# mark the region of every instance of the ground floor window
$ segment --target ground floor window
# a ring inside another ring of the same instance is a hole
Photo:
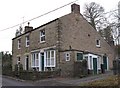
[[[92,69],[92,57],[91,55],[89,60],[90,62],[89,61],[90,64],[90,69]]]
[[[83,60],[83,54],[81,53],[77,53],[77,61]]]
[[[66,61],[70,61],[70,54],[71,53],[67,52],[66,51],[65,56]]]
[[[32,64],[31,62],[32,66],[33,67],[39,67],[39,53],[33,53],[32,56]]]
[[[48,50],[50,51],[46,51],[46,67],[55,67],[55,50]]]
[[[17,57],[17,64],[20,64],[20,57]]]

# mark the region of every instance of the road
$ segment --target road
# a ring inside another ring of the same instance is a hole
[[[30,82],[22,81],[20,80],[7,77],[2,77],[2,86],[35,86]]]
[[[7,76],[3,76],[2,79],[2,86],[41,86],[43,88],[43,86],[70,86],[70,84],[65,83],[57,82],[57,78],[43,79],[44,80],[34,81],[27,81],[13,78]]]
[[[109,72],[105,74],[102,74],[94,76],[82,78],[58,78],[60,77],[56,78],[53,78],[43,79],[36,81],[29,81],[21,80],[17,79],[4,76],[3,75],[2,82],[2,86],[80,86],[80,84],[92,81],[104,79],[112,75],[112,74],[113,73]]]

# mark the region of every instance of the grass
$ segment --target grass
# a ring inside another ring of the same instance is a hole
[[[106,79],[94,81],[86,83],[84,83],[80,86],[118,86],[118,83],[120,80],[118,82],[118,76],[111,76],[107,78]],[[119,76],[119,78],[120,78],[120,77]]]

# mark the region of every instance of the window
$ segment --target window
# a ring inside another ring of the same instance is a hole
[[[29,47],[29,43],[30,39],[29,41],[29,36],[26,36],[26,47]]]
[[[45,30],[46,29],[40,31],[40,40],[41,44],[43,42],[45,42]]]
[[[81,53],[77,53],[77,61],[83,60],[83,54]]]
[[[90,69],[92,69],[92,56],[90,56]]]
[[[39,53],[33,53],[32,56],[32,67],[39,67]]]
[[[84,56],[84,59],[88,61],[88,56]]]
[[[18,39],[18,49],[22,48],[21,47],[21,39]]]
[[[17,57],[17,64],[20,64],[20,57]]]
[[[66,53],[65,55],[66,61],[70,61],[70,53]]]
[[[47,51],[46,54],[46,67],[55,67],[55,51],[53,50],[49,50],[51,51]]]
[[[100,47],[100,40],[96,40],[96,46],[99,47]]]

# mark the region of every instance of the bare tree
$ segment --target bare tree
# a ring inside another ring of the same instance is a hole
[[[84,14],[83,14],[87,21],[92,25],[94,29],[99,30],[101,30],[104,26],[105,28],[107,25],[107,20],[104,15],[104,8],[98,4],[94,2],[92,2],[88,4],[85,4],[85,9]],[[101,27],[102,27],[102,28],[101,28]]]

